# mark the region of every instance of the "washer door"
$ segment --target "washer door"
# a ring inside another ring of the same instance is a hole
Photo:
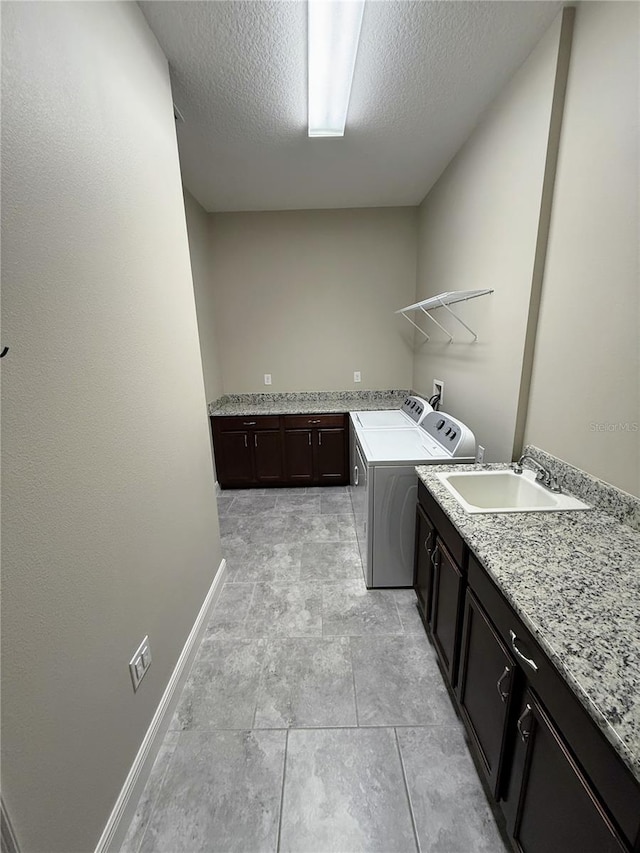
[[[376,466],[374,470],[374,479],[373,488],[375,497],[373,518],[372,577],[373,588],[388,587],[413,587],[415,527],[418,479],[414,466]]]

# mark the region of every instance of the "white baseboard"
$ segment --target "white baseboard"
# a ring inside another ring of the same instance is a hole
[[[118,850],[124,840],[129,825],[135,813],[138,801],[148,779],[156,757],[170,722],[181,691],[210,617],[210,613],[220,593],[226,573],[226,560],[223,558],[188,637],[134,761],[98,843],[94,853],[111,853]]]

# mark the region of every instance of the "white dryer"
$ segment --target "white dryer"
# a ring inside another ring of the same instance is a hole
[[[471,430],[459,421],[446,413],[431,411],[426,414],[420,425],[404,428],[363,428],[352,419],[352,473],[350,490],[365,583],[368,588],[409,587],[413,585],[414,544],[418,478],[414,468],[418,465],[431,464],[469,463],[475,462],[475,439]]]

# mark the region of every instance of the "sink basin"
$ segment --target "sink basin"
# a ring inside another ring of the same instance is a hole
[[[589,505],[567,494],[553,492],[535,480],[535,472],[526,469],[519,475],[510,470],[498,471],[476,471],[464,473],[455,472],[436,475],[468,513],[490,513],[560,511],[591,509]]]

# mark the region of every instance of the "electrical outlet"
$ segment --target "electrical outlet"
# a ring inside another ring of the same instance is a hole
[[[479,445],[477,447],[476,459],[476,463],[481,464],[479,463],[483,463],[484,459],[485,449],[483,446]]]
[[[264,374],[264,384],[267,385],[271,385],[272,383],[272,375],[270,374]]]
[[[444,383],[442,380],[434,379],[433,382],[433,395],[439,395],[440,399],[439,404],[441,408],[444,398]]]
[[[139,646],[129,664],[130,673],[132,681],[134,692],[137,690],[142,679],[148,670],[152,660],[148,636],[145,637],[140,646]]]
[[[353,380],[354,378],[354,383],[358,383],[361,382],[361,372],[359,371],[354,371]]]

